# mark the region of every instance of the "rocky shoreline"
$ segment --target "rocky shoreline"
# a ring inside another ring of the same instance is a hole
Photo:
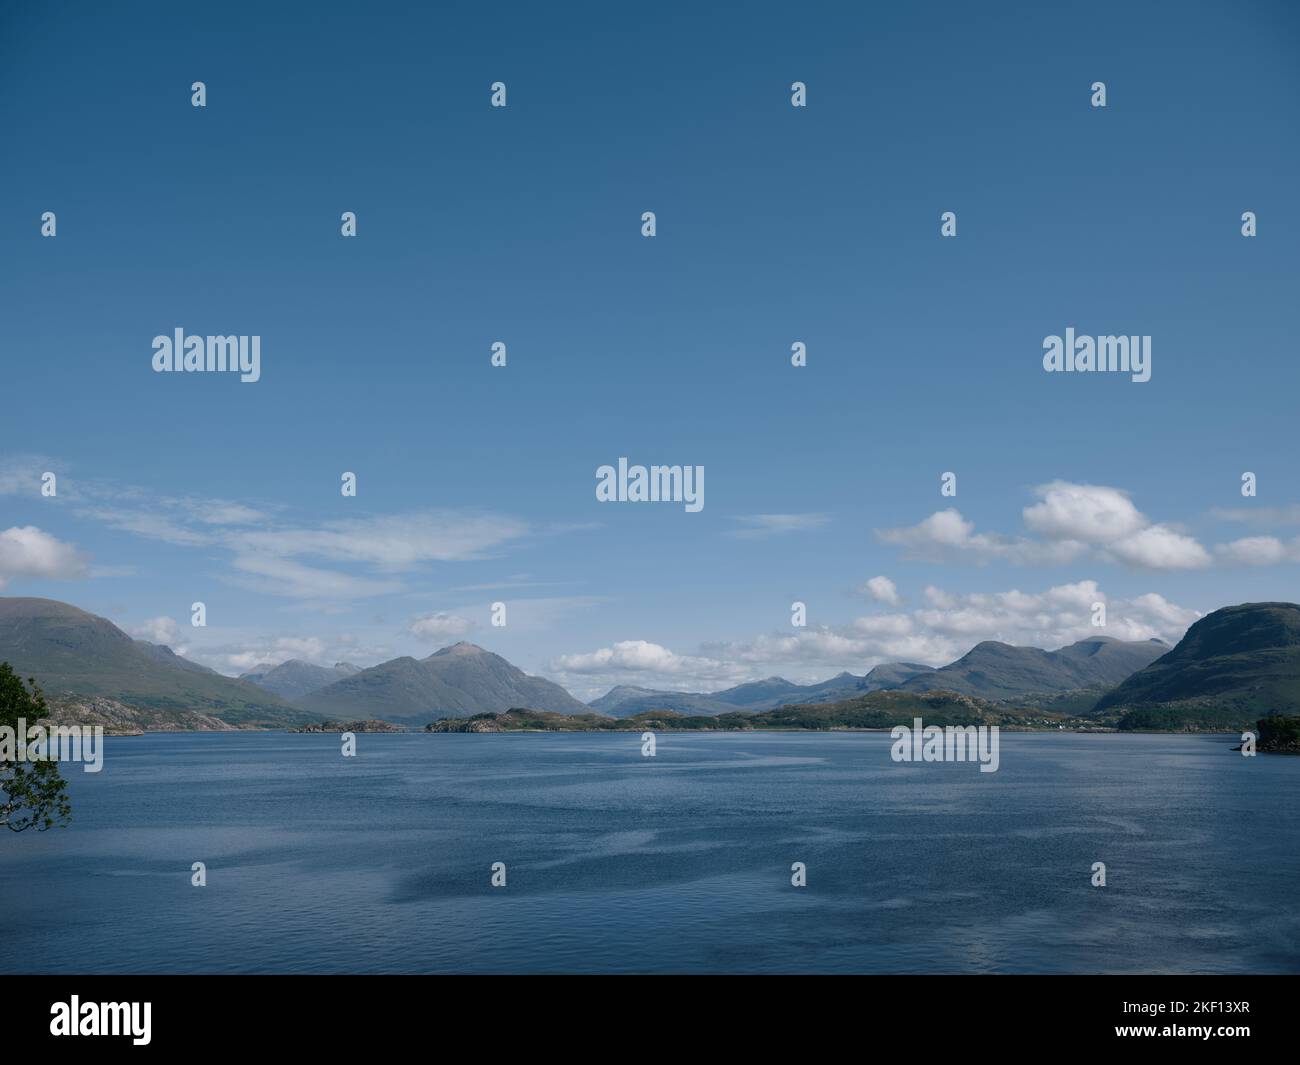
[[[408,731],[404,727],[376,719],[365,719],[346,722],[330,721],[308,725],[289,730],[294,733],[402,733]]]
[[[48,714],[41,719],[57,726],[102,727],[105,735],[140,735],[146,732],[167,731],[235,731],[236,727],[214,716],[186,709],[147,709],[130,706],[112,698],[80,696],[70,692],[47,700]]]

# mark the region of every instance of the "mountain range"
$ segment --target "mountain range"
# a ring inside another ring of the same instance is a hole
[[[307,695],[343,678],[360,672],[360,668],[349,663],[341,662],[331,667],[320,666],[297,659],[293,659],[280,663],[264,663],[241,675],[239,679],[253,683],[286,699],[292,700]]]
[[[620,686],[588,704],[593,711],[612,717],[628,717],[654,710],[673,710],[689,714],[718,714],[737,711],[764,711],[780,706],[830,703],[881,690],[920,692],[943,690],[1000,702],[1025,702],[1041,696],[1080,692],[1091,694],[1081,702],[1089,707],[1101,694],[1167,652],[1170,646],[1158,640],[1126,642],[1107,637],[1093,637],[1054,651],[989,641],[979,643],[960,659],[939,669],[911,663],[885,663],[861,677],[846,672],[819,684],[801,685],[776,677],[711,693],[685,693]]]
[[[828,702],[874,691],[896,688],[911,677],[934,672],[933,667],[908,663],[888,663],[876,667],[862,677],[845,671],[823,682],[801,685],[776,676],[711,693],[696,693],[648,689],[631,686],[617,686],[587,705],[602,715],[618,718],[635,716],[648,711],[667,710],[693,714],[716,715],[738,711],[761,711],[784,705],[797,705]]]
[[[367,716],[400,723],[423,725],[435,717],[463,717],[521,707],[564,713],[582,713],[588,708],[556,683],[526,674],[500,656],[469,643],[460,642],[420,659],[400,657],[344,677],[297,700],[298,707],[329,717]]]
[[[817,684],[797,684],[776,676],[709,693],[672,692],[619,685],[586,706],[554,682],[526,674],[500,656],[464,641],[422,658],[400,657],[363,670],[344,662],[328,668],[297,660],[257,668],[237,680],[190,661],[164,646],[133,638],[105,619],[56,600],[0,596],[0,661],[9,661],[22,676],[36,678],[50,698],[70,709],[104,699],[95,712],[118,728],[294,727],[331,719],[376,718],[407,725],[523,709],[572,717],[595,714],[619,720],[664,711],[701,718],[845,705],[885,690],[919,696],[942,692],[1008,706],[1029,707],[1057,715],[1078,714],[1123,728],[1250,728],[1259,717],[1300,711],[1300,606],[1288,603],[1255,603],[1223,608],[1197,621],[1174,649],[1157,640],[1132,643],[1096,636],[1053,651],[985,641],[941,669],[910,663],[886,663],[861,676],[846,672]]]
[[[981,642],[954,663],[904,681],[895,687],[912,692],[946,690],[1000,702],[1017,701],[1043,694],[1087,690],[1101,692],[1118,684],[1170,650],[1169,645],[1159,640],[1127,642],[1108,637],[1092,637],[1053,651],[989,641]]]

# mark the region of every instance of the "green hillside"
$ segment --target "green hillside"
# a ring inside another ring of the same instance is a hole
[[[404,724],[422,725],[435,717],[468,717],[479,713],[503,712],[513,707],[528,706],[560,713],[581,713],[589,709],[558,685],[539,677],[526,675],[502,657],[467,642],[460,642],[421,659],[403,656],[354,673],[298,699],[298,706],[332,718],[366,716]]]
[[[915,692],[934,690],[954,691],[1002,702],[1032,702],[1039,694],[1078,692],[1083,690],[1104,691],[1124,680],[1168,651],[1168,645],[1156,640],[1126,642],[1106,637],[1093,637],[1053,651],[989,641],[979,643],[958,660],[942,668],[915,676],[901,684],[900,689]]]
[[[110,622],[64,603],[48,599],[0,597],[0,661],[9,661],[20,676],[34,678],[52,700],[66,695],[106,698],[148,711],[195,711],[243,727],[284,727],[319,720],[319,716],[294,706],[255,685],[221,675],[134,640]]]
[[[1223,608],[1197,621],[1173,650],[1130,677],[1099,700],[1095,711],[1120,715],[1120,729],[1248,729],[1259,719],[1274,714],[1300,712],[1300,606],[1288,603],[1255,603]]]

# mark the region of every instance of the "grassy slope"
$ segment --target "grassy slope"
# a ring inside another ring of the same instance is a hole
[[[1120,715],[1120,728],[1192,730],[1196,729],[1252,729],[1257,719],[1276,713],[1300,712],[1300,606],[1284,603],[1242,604],[1216,611],[1195,623],[1174,649],[1118,686],[1097,702],[1097,711]]]
[[[215,716],[231,724],[276,727],[311,722],[319,718],[254,685],[206,671],[170,664],[143,648],[110,622],[65,604],[49,600],[0,598],[0,660],[8,660],[23,678],[35,678],[49,697],[60,698],[67,693],[77,696],[100,696],[148,711],[170,712],[188,710]]]

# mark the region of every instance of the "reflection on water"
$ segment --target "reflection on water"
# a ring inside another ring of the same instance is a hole
[[[641,757],[639,735],[361,735],[357,759],[343,759],[337,736],[237,733],[109,738],[102,774],[70,773],[75,822],[69,830],[0,838],[0,902],[5,912],[0,971],[337,972],[645,971],[894,972],[1297,972],[1300,964],[1300,758],[1234,755],[1231,737],[1002,734],[1001,770],[982,775],[975,764],[894,764],[887,734],[660,734],[657,758]],[[1107,888],[1089,886],[1094,861],[1107,863]],[[807,888],[789,884],[793,861],[807,863]],[[208,887],[189,885],[194,861],[207,863]],[[490,866],[507,863],[507,887],[490,887]]]

